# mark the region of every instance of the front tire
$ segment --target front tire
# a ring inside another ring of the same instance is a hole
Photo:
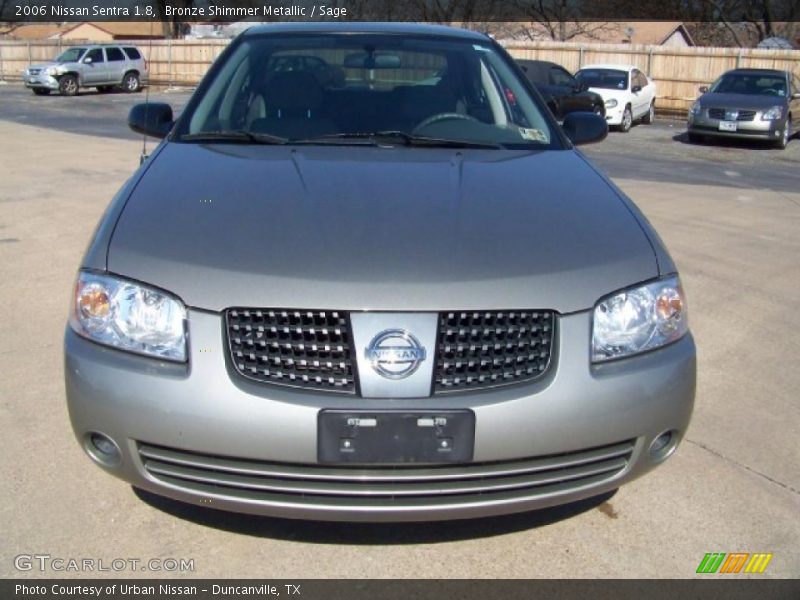
[[[127,93],[134,93],[139,91],[140,87],[140,80],[138,74],[134,72],[127,72],[123,78],[122,85],[123,90]]]
[[[45,96],[50,94],[50,90],[49,89],[39,88],[32,88],[33,93],[38,96]]]
[[[654,102],[655,101],[651,102],[647,113],[642,119],[642,123],[649,125],[653,123],[655,118],[655,113]]]
[[[779,149],[783,150],[788,146],[789,140],[793,134],[792,129],[792,122],[791,118],[787,118],[787,120],[783,129],[783,134],[779,140],[775,142],[775,147]]]
[[[77,77],[73,75],[65,75],[60,78],[59,83],[59,90],[61,95],[66,96],[73,96],[77,95],[79,87]]]
[[[630,105],[626,105],[623,114],[621,123],[619,127],[619,130],[624,133],[629,132],[632,126],[633,120],[632,111]]]

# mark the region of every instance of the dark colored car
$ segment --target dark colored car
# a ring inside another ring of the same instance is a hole
[[[565,69],[558,64],[546,61],[528,60],[516,60],[518,64],[522,69],[530,82],[542,95],[551,111],[559,120],[563,119],[568,113],[581,111],[592,112],[605,118],[605,107],[603,98],[597,93],[590,91]]]
[[[702,87],[700,91],[704,93],[692,106],[689,112],[687,127],[690,141],[697,142],[708,136],[771,141],[779,149],[785,148],[793,134],[793,117],[800,115],[800,80],[790,72],[770,69],[735,69],[725,73],[709,88]]]

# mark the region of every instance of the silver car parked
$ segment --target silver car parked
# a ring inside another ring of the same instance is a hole
[[[139,91],[148,80],[148,66],[143,54],[137,47],[130,45],[88,45],[68,48],[51,62],[33,65],[26,69],[23,74],[25,86],[29,88],[37,95],[46,95],[53,91],[57,91],[66,96],[75,96],[81,88],[94,87],[103,94],[117,88],[130,93]]]
[[[792,72],[767,69],[735,69],[725,73],[709,88],[701,88],[702,95],[692,106],[689,112],[687,125],[689,141],[697,142],[706,137],[720,137],[768,141],[780,149],[784,149],[794,134],[793,124],[800,113],[800,81]]]
[[[231,43],[210,70],[176,123],[167,104],[136,105],[128,116],[131,129],[165,139],[112,201],[80,266],[65,342],[65,378],[70,417],[78,442],[95,464],[139,488],[207,507],[292,518],[421,521],[483,516],[534,509],[599,495],[645,473],[671,456],[687,430],[695,395],[695,346],[687,324],[686,301],[676,268],[657,234],[635,205],[573,146],[604,139],[608,128],[601,115],[571,112],[560,126],[509,55],[486,34],[420,24],[285,23],[253,27]]]

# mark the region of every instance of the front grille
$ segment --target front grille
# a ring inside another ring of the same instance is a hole
[[[307,388],[322,391],[355,394],[355,362],[349,319],[345,312],[312,310],[235,308],[227,310],[225,316],[231,363],[240,375],[261,382]],[[545,374],[550,364],[555,319],[552,311],[474,311],[444,312],[439,314],[432,392],[439,394],[463,390],[473,390],[535,380]]]
[[[738,110],[737,121],[751,121],[755,118],[756,111],[752,110]],[[720,108],[709,108],[708,113],[709,117],[714,119],[725,120],[726,116],[726,109]]]
[[[434,388],[438,393],[468,389],[476,389],[533,380],[542,376],[546,371],[550,362],[554,324],[554,314],[549,311],[504,311],[500,312],[448,312],[440,314]]]
[[[355,390],[354,372],[351,351],[348,319],[344,313],[333,311],[323,311],[234,308],[226,311],[226,323],[231,360],[237,372],[248,378],[264,382],[354,394]]]
[[[635,439],[578,451],[514,460],[451,465],[378,467],[373,468],[276,463],[209,455],[139,443],[139,454],[146,473],[160,482],[195,493],[227,497],[248,502],[292,504],[299,507],[332,506],[351,508],[456,505],[541,496],[599,484],[618,476],[626,467],[633,453]]]

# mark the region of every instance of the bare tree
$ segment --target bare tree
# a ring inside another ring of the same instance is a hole
[[[619,28],[613,23],[594,18],[591,3],[583,0],[507,0],[512,3],[517,16],[524,19],[517,24],[515,37],[525,37],[529,39],[547,39],[559,41],[569,41],[578,37],[597,39],[602,37],[610,31],[615,31]]]

